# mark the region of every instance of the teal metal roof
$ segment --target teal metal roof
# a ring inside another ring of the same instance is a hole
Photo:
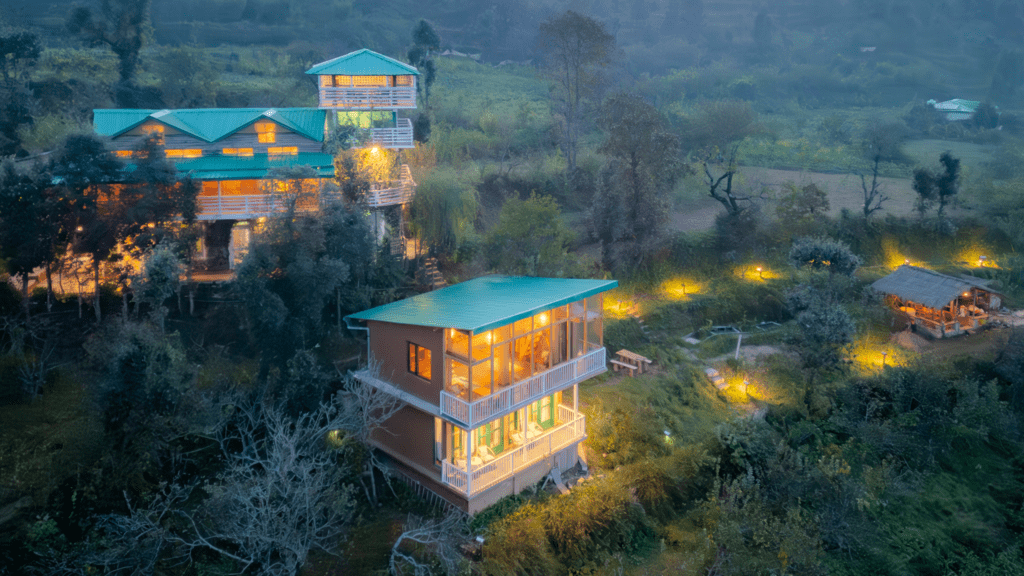
[[[323,153],[300,153],[293,156],[269,156],[265,154],[258,154],[251,157],[225,156],[205,156],[200,158],[179,160],[174,163],[178,171],[199,180],[263,179],[271,169],[277,168],[310,165],[320,177],[334,177],[333,156]]]
[[[577,300],[615,288],[619,284],[614,280],[572,279],[495,276],[486,276],[347,316],[353,320],[375,321],[442,328],[453,328],[478,332],[486,331]]]
[[[100,134],[115,137],[151,119],[159,122],[207,142],[214,142],[232,134],[260,119],[270,119],[282,126],[313,140],[322,142],[324,137],[325,111],[312,108],[231,108],[224,109],[142,110],[134,109],[94,110],[94,121],[95,131]]]
[[[362,76],[385,75],[419,75],[418,70],[412,66],[372,51],[368,49],[362,49],[315,65],[305,73],[315,75],[343,75]]]

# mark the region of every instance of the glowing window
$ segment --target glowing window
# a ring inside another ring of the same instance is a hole
[[[253,156],[254,151],[253,148],[225,148],[221,150],[224,155],[239,156],[245,156],[249,157]]]
[[[162,125],[156,124],[150,124],[142,127],[142,132],[145,134],[150,134],[155,133],[160,134],[164,134],[166,128]]]
[[[118,157],[125,158],[129,158],[133,157],[133,152],[128,150],[119,150],[114,152],[114,154]]]
[[[431,350],[410,342],[408,345],[408,371],[427,380],[431,380]]]
[[[291,146],[293,147],[268,147],[268,154],[276,156],[281,155],[297,155],[298,151],[297,147]]]
[[[345,75],[337,75],[333,77],[334,81],[334,86],[341,87],[348,87],[351,85],[351,81],[352,77]]]
[[[333,87],[333,77],[329,75],[320,75],[319,78],[321,87]]]
[[[378,86],[382,87],[387,85],[387,80],[385,76],[353,76],[352,78],[354,86]]]
[[[258,141],[261,143],[276,143],[276,130],[277,126],[272,122],[259,122],[254,125],[258,136]]]
[[[401,76],[395,76],[395,86],[413,86],[413,76],[409,75],[403,75]]]
[[[202,155],[202,149],[170,149],[166,151],[166,158],[200,158]]]

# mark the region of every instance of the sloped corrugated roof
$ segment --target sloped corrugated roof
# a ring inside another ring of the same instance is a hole
[[[388,75],[419,75],[418,70],[412,66],[372,51],[368,49],[362,49],[315,65],[305,73],[315,75],[334,75],[332,74],[357,76]]]
[[[277,168],[310,165],[320,177],[334,177],[333,158],[330,154],[318,153],[300,153],[293,156],[271,156],[260,154],[249,157],[227,156],[207,156],[199,158],[178,160],[175,164],[179,172],[186,173],[199,180],[263,179],[271,169]]]
[[[957,98],[941,102],[933,104],[935,109],[945,111],[951,111],[971,113],[975,112],[980,104],[980,101],[973,101]]]
[[[354,314],[346,318],[441,328],[453,328],[478,332],[486,331],[577,300],[615,288],[619,284],[613,280],[571,279],[502,276],[495,275],[482,277]]]
[[[143,110],[134,109],[119,110],[94,110],[94,124],[96,133],[114,137],[134,128],[147,120],[152,119],[208,142],[214,142],[232,134],[262,118],[267,118],[289,129],[315,141],[323,141],[324,133],[325,111],[312,108],[227,108],[223,109]]]
[[[912,301],[931,308],[941,308],[947,305],[963,293],[973,288],[988,290],[983,284],[949,276],[926,269],[908,265],[903,265],[887,276],[876,281],[872,284],[872,288],[879,292],[898,296],[902,299]]]

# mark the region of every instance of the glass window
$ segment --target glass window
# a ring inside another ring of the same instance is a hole
[[[551,310],[552,317],[554,322],[560,321],[566,319],[568,315],[567,306],[562,306]]]
[[[472,340],[472,353],[474,361],[483,359],[491,356],[492,332],[488,331],[480,334],[474,334]]]
[[[413,75],[401,75],[395,77],[395,86],[413,86]]]
[[[329,75],[320,75],[319,78],[321,87],[333,87],[333,77]]]
[[[551,365],[554,366],[560,364],[568,360],[567,351],[568,343],[567,326],[566,322],[559,322],[551,327],[551,347],[550,345]]]
[[[222,154],[226,155],[237,156],[252,157],[254,152],[254,148],[222,148]]]
[[[410,342],[408,345],[408,351],[409,355],[408,362],[408,371],[427,380],[431,380],[431,351],[426,348]]]
[[[546,312],[541,312],[534,316],[534,329],[539,329],[549,325],[551,320],[551,316],[550,312],[544,311]]]
[[[447,367],[448,382],[447,387],[449,393],[457,396],[465,400],[469,400],[469,372],[468,367],[465,363],[449,358],[446,363]]]
[[[495,342],[504,342],[508,340],[512,337],[512,324],[499,327],[493,330]]]
[[[494,379],[496,387],[504,387],[510,385],[513,379],[512,350],[512,342],[505,342],[494,347]]]
[[[529,317],[515,322],[514,327],[515,335],[518,336],[532,331],[532,317]]]
[[[272,156],[289,155],[297,155],[298,151],[297,147],[268,147],[268,154]]]
[[[276,143],[276,124],[272,122],[266,121],[264,122],[256,122],[255,127],[258,137],[258,142],[263,143]]]
[[[339,87],[349,87],[351,84],[351,76],[343,75],[334,75],[334,86]]]
[[[167,158],[198,158],[202,156],[202,149],[169,149],[165,151]]]
[[[521,381],[529,378],[532,374],[532,335],[526,335],[515,340],[513,364],[514,376],[515,381]]]
[[[354,86],[371,86],[384,87],[388,84],[385,76],[353,76],[352,78]]]
[[[452,329],[446,330],[446,348],[449,354],[457,355],[465,358],[469,358],[469,337],[468,333],[460,330]]]
[[[491,361],[487,360],[472,367],[472,374],[473,400],[488,396],[492,393],[491,382]]]
[[[550,327],[536,331],[533,335],[533,352],[534,374],[547,370],[550,366]]]

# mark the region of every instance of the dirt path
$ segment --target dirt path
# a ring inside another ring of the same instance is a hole
[[[758,167],[740,167],[741,187],[751,189],[767,188],[776,192],[789,181],[802,186],[813,182],[827,191],[832,216],[838,215],[844,207],[859,214],[863,202],[863,194],[860,178],[854,174],[835,174],[773,169]],[[718,202],[707,196],[703,196],[698,200],[672,213],[670,226],[673,230],[685,232],[708,230],[713,227],[715,218],[723,209]],[[910,179],[900,178],[880,178],[880,188],[890,199],[883,204],[883,212],[898,215],[907,215],[913,212],[915,194],[912,188]],[[773,210],[773,201],[768,200],[764,209]]]

